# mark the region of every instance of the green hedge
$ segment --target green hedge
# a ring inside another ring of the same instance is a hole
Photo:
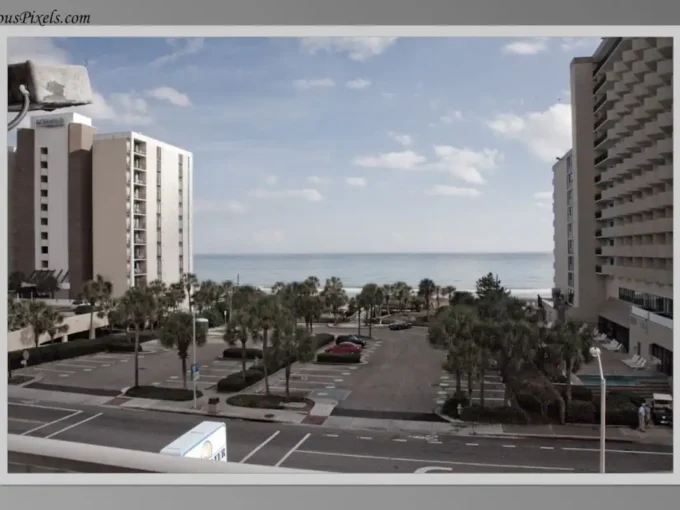
[[[202,311],[197,317],[203,318],[208,320],[208,327],[213,328],[218,327],[224,325],[224,315],[218,310],[214,308],[210,308]]]
[[[571,404],[567,406],[566,413],[566,421],[572,423],[579,423],[586,424],[595,423],[597,419],[596,416],[595,407],[592,402],[589,402],[581,400],[572,400]]]
[[[131,388],[125,392],[125,396],[136,398],[141,398],[171,401],[188,401],[193,399],[193,389],[159,387],[153,386],[139,386]],[[196,395],[198,399],[203,395],[201,391],[197,390]]]
[[[114,334],[92,339],[73,340],[63,343],[56,343],[27,349],[29,353],[28,366],[33,366],[56,361],[65,360],[87,355],[113,350],[112,352],[131,352],[120,346],[130,344],[134,345],[134,334],[127,338],[125,334]],[[23,350],[8,352],[8,365],[11,370],[17,370],[22,368]],[[140,344],[157,338],[157,334],[152,331],[145,331],[140,333]]]
[[[230,347],[223,351],[222,357],[226,359],[239,359],[239,360],[243,358],[243,349],[240,347]],[[253,359],[262,358],[262,349],[254,348],[246,348],[246,359],[253,360]]]
[[[361,353],[328,353],[324,352],[318,354],[316,358],[316,363],[326,363],[349,364],[355,364],[361,362]]]
[[[487,407],[483,408],[477,404],[462,408],[461,418],[466,421],[486,423],[516,424],[523,425],[530,424],[526,416],[516,409],[509,407]]]
[[[250,386],[262,380],[264,376],[264,372],[259,370],[249,370],[246,371],[245,379],[242,372],[233,373],[224,378],[219,380],[216,386],[216,391],[223,393],[232,393],[241,391]]]

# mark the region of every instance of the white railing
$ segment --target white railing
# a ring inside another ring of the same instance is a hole
[[[672,330],[673,328],[673,320],[651,312],[645,310],[635,306],[631,307],[631,313],[637,316],[655,323]]]
[[[8,434],[8,452],[9,462],[13,463],[12,454],[17,454],[24,457],[29,456],[50,460],[48,468],[74,472],[80,472],[73,468],[78,464],[86,464],[95,465],[100,468],[99,472],[107,472],[102,468],[110,467],[112,472],[121,472],[128,469],[132,471],[154,473],[219,473],[242,474],[299,474],[322,473],[315,471],[228,462],[220,462],[169,456],[161,454],[49,439]],[[16,464],[36,468],[41,467],[40,460],[32,461],[17,459]]]

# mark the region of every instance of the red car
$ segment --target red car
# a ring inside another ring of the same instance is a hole
[[[325,352],[330,353],[342,354],[343,353],[360,353],[362,348],[352,343],[348,342],[344,342],[327,348]]]

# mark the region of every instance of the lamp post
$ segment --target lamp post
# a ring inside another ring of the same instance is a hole
[[[606,470],[605,458],[606,444],[606,381],[603,370],[601,356],[601,350],[595,346],[590,349],[590,354],[597,359],[599,369],[601,388],[601,398],[600,421],[600,472],[605,474]]]
[[[192,310],[192,356],[193,360],[192,365],[192,376],[193,398],[193,406],[195,410],[197,407],[197,383],[200,376],[197,364],[197,322],[206,323],[209,321],[204,318],[197,318],[195,310]]]

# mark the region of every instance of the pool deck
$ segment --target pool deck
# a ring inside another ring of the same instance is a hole
[[[636,370],[626,365],[622,360],[633,358],[634,354],[629,354],[609,351],[603,348],[601,350],[601,356],[604,374],[614,376],[620,376],[655,377],[663,378],[664,374],[658,371],[655,367],[648,364],[646,368],[642,370]],[[599,377],[599,370],[597,362],[595,361],[582,367],[578,374],[579,375],[595,376]]]

